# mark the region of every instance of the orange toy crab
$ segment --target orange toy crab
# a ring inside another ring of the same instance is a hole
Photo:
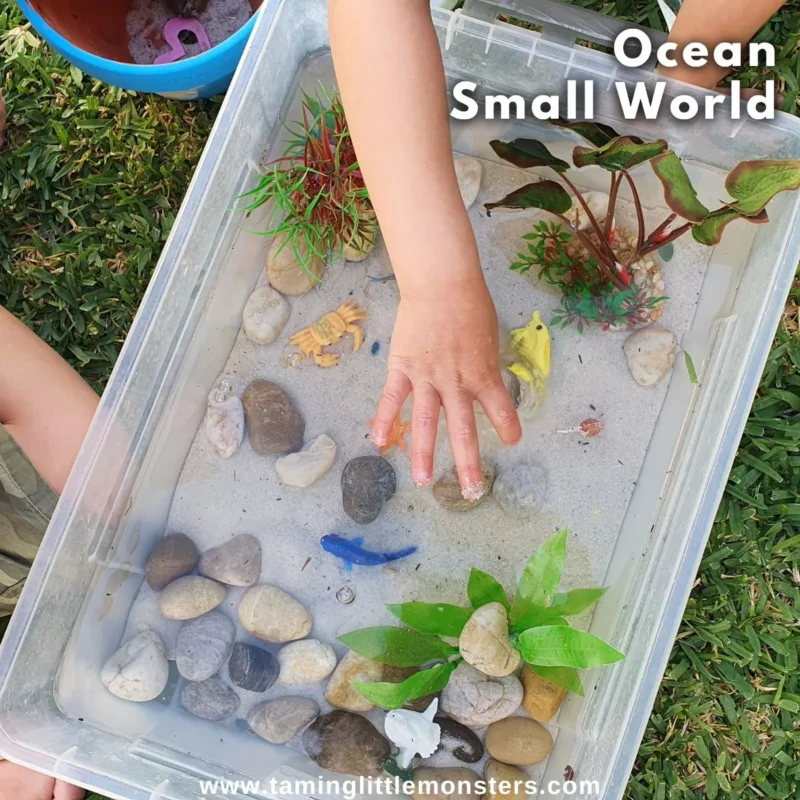
[[[323,353],[323,347],[333,344],[339,341],[345,333],[351,333],[354,339],[353,348],[354,353],[360,348],[364,339],[363,329],[355,322],[369,319],[366,309],[358,307],[355,301],[351,300],[343,304],[337,311],[327,314],[311,326],[296,333],[290,337],[290,343],[300,349],[307,357],[313,354],[316,364],[321,367],[329,367],[337,365],[340,359],[338,354]]]

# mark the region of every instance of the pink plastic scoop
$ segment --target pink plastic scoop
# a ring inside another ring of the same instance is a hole
[[[155,59],[154,64],[165,64],[172,63],[187,56],[185,48],[178,36],[183,32],[188,32],[194,34],[200,47],[203,52],[210,50],[212,46],[204,26],[197,19],[176,17],[169,20],[165,25],[163,31],[163,37],[172,50],[159,56]]]

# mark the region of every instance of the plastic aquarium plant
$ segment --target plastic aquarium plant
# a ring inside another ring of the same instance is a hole
[[[353,247],[357,251],[364,251],[373,245],[377,232],[375,216],[357,160],[341,100],[337,92],[329,96],[322,87],[318,97],[303,93],[301,122],[287,126],[291,138],[282,157],[269,164],[257,187],[241,196],[249,201],[244,210],[251,211],[271,201],[273,206],[269,224],[281,220],[262,234],[285,238],[284,246],[291,245],[296,261],[310,275],[309,264],[314,255],[325,261],[330,257],[338,258],[346,247]]]
[[[376,627],[357,630],[339,637],[339,641],[360,655],[376,662],[402,667],[421,667],[419,671],[400,683],[376,682],[370,683],[354,682],[353,686],[374,704],[387,709],[398,708],[411,701],[441,691],[462,659],[458,648],[445,639],[458,638],[475,610],[489,603],[500,602],[508,611],[510,643],[519,650],[525,663],[541,677],[573,693],[584,695],[578,671],[618,662],[624,655],[592,634],[572,628],[566,618],[588,610],[605,592],[605,588],[575,589],[565,593],[558,593],[566,558],[567,529],[563,529],[546,541],[527,561],[512,601],[498,581],[489,574],[473,568],[468,579],[467,592],[471,608],[441,603],[412,602],[386,606],[406,627]]]
[[[712,212],[702,204],[680,159],[665,140],[646,142],[631,136],[620,136],[610,127],[594,123],[558,121],[557,125],[577,133],[593,146],[575,146],[571,160],[576,168],[599,166],[611,174],[605,220],[601,225],[583,195],[566,174],[571,164],[553,155],[539,140],[519,138],[509,142],[495,140],[490,143],[496,155],[520,168],[550,168],[560,180],[545,179],[525,185],[496,202],[486,204],[487,213],[496,208],[540,209],[551,213],[560,221],[554,224],[538,223],[524,238],[528,240],[527,251],[520,253],[511,268],[523,273],[535,266],[543,279],[560,287],[564,296],[561,308],[554,312],[553,325],[597,323],[605,328],[625,326],[632,327],[647,321],[649,315],[666,297],[649,297],[632,280],[629,265],[663,248],[690,231],[696,242],[709,246],[717,245],[727,224],[738,218],[754,223],[768,223],[765,207],[778,192],[800,188],[800,160],[762,160],[742,162],[728,174],[724,186],[732,198]],[[631,170],[648,161],[663,187],[664,200],[671,213],[650,232],[646,230],[643,207]],[[614,219],[619,190],[623,183],[628,184],[637,216],[636,244],[628,264],[621,265],[614,250]],[[582,230],[567,215],[575,211],[568,187],[589,225]],[[583,254],[577,254],[572,242],[577,241]]]

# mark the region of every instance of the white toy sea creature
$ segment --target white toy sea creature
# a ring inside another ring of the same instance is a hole
[[[441,732],[439,725],[433,722],[434,717],[438,709],[438,698],[435,698],[423,713],[402,709],[395,710],[388,712],[384,722],[385,735],[398,747],[399,751],[396,760],[398,766],[402,769],[407,769],[415,755],[419,755],[424,759],[434,754],[439,745]]]
[[[217,455],[223,458],[230,458],[242,443],[244,432],[244,410],[242,402],[239,397],[231,394],[233,387],[231,381],[226,378],[221,378],[217,382],[209,395],[205,424],[206,434]]]

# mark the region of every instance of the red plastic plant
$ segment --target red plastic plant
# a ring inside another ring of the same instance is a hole
[[[536,229],[525,238],[536,240],[511,267],[523,273],[534,263],[546,279],[556,273],[566,299],[558,323],[580,320],[599,322],[605,327],[616,327],[621,320],[633,325],[646,321],[646,313],[665,298],[643,298],[625,267],[619,263],[613,250],[613,220],[621,182],[628,183],[637,218],[637,241],[632,263],[664,247],[689,231],[698,243],[710,246],[718,244],[726,225],[737,218],[760,224],[769,221],[764,207],[778,192],[800,188],[800,160],[742,162],[730,172],[724,185],[733,199],[715,211],[709,211],[700,201],[683,164],[664,139],[647,143],[633,136],[620,136],[608,126],[587,122],[558,121],[557,125],[577,133],[591,143],[593,147],[575,146],[572,159],[575,167],[598,166],[610,173],[609,200],[605,222],[601,225],[591,211],[582,194],[566,174],[571,165],[551,153],[539,140],[519,138],[507,143],[495,139],[490,144],[499,157],[521,168],[546,167],[552,169],[571,191],[589,220],[590,230],[576,230],[567,216],[574,203],[566,189],[556,180],[542,180],[521,187],[497,202],[486,204],[487,213],[496,208],[536,208],[550,212],[578,240],[589,255],[588,264],[566,263],[563,252],[558,253],[560,263],[552,263],[552,249],[539,253],[541,244],[552,245],[552,232]],[[630,170],[648,161],[663,186],[665,202],[670,211],[666,219],[648,234],[645,228],[643,205]],[[596,286],[576,290],[576,284],[596,270]],[[672,227],[679,216],[683,223]]]
[[[269,164],[266,172],[256,187],[242,196],[251,200],[244,210],[251,211],[272,200],[273,204],[270,222],[279,217],[281,221],[263,235],[286,237],[283,246],[291,244],[296,259],[303,269],[310,273],[308,266],[314,255],[326,261],[330,257],[337,258],[347,244],[362,249],[374,240],[377,228],[372,207],[351,139],[343,107],[338,93],[329,96],[323,92],[322,99],[303,93],[302,122],[287,127],[292,137],[282,157]]]

